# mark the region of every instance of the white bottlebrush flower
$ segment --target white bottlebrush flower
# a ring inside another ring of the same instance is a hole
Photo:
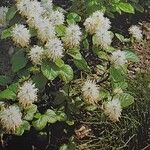
[[[101,30],[97,30],[95,35],[96,41],[96,43],[97,45],[102,47],[103,49],[107,49],[109,45],[110,47],[112,40],[112,36],[110,31]]]
[[[28,18],[28,19],[33,17],[34,16],[41,16],[44,12],[44,10],[42,6],[41,7],[41,3],[36,0],[31,1],[29,0],[23,0],[19,1],[16,5],[21,14],[22,15]]]
[[[6,7],[2,7],[4,6],[0,7],[0,26],[5,26],[6,24],[6,15],[8,11],[8,8]]]
[[[22,104],[20,105],[24,107],[22,108],[25,108],[29,106],[33,103],[37,101],[37,94],[38,90],[35,86],[32,81],[26,81],[26,83],[25,81],[21,87],[20,85],[19,91],[17,96],[20,104]]]
[[[22,115],[18,107],[16,106],[9,106],[9,107],[4,109],[0,111],[0,123],[2,127],[5,131],[7,133],[15,133],[16,129],[19,128],[19,127],[22,123],[22,118],[21,120]]]
[[[81,36],[82,34],[80,30],[80,27],[77,25],[71,24],[73,25],[68,25],[70,26],[66,28],[65,38],[64,36],[63,41],[64,43],[66,48],[71,48],[69,49],[74,48],[79,46],[81,40]]]
[[[141,28],[135,25],[134,25],[129,28],[129,32],[135,39],[139,41],[142,40],[143,36],[142,34],[142,30],[140,29]]]
[[[91,80],[87,80],[87,82],[86,80],[82,87],[82,93],[84,101],[88,104],[93,104],[93,105],[97,103],[99,98],[99,89],[98,84],[97,86],[95,82]]]
[[[127,63],[126,55],[124,51],[118,50],[116,51],[115,51],[112,53],[111,60],[114,64],[119,65],[125,65],[123,64]]]
[[[121,109],[121,104],[119,100],[120,99],[113,99],[113,100],[108,102],[104,104],[104,113],[108,116],[110,120],[114,122],[119,121],[120,116],[121,118],[122,107]]]
[[[52,11],[50,14],[49,19],[53,26],[54,25],[55,26],[56,25],[60,25],[64,23],[64,14],[61,12],[57,10],[56,11]]]
[[[36,0],[34,0],[30,2],[29,11],[27,18],[28,17],[29,18],[33,16],[40,16],[45,12],[43,6],[42,8],[41,3]]]
[[[38,37],[42,42],[46,42],[50,39],[54,38],[55,36],[55,29],[53,25],[51,24],[47,18],[43,18],[45,19],[39,19],[36,25]]]
[[[52,11],[53,7],[53,5],[52,0],[41,0],[41,3],[42,7],[50,13]]]
[[[16,6],[22,16],[26,16],[27,17],[28,16],[30,12],[29,13],[30,5],[30,0],[17,0]]]
[[[22,47],[27,47],[29,43],[30,39],[31,36],[29,31],[25,26],[20,24],[16,24],[12,31],[12,35],[13,41],[17,44],[18,44]]]
[[[31,49],[28,55],[29,55],[29,57],[31,60],[33,64],[38,65],[36,64],[41,64],[43,56],[44,49],[43,48],[38,46],[35,46],[32,48]]]
[[[106,31],[109,30],[111,26],[110,25],[111,23],[108,18],[104,17],[104,14],[102,12],[98,11],[97,11],[93,13],[90,17],[85,20],[84,25],[86,29],[86,31],[90,33],[91,34],[97,33],[96,32],[96,31],[101,29],[101,30],[105,31],[104,30]]]
[[[57,39],[59,38],[54,38],[52,39],[51,39],[47,42],[45,46],[46,48],[46,56],[54,61],[57,59],[64,57],[63,56],[63,54],[64,50],[63,45],[61,41],[62,40]]]

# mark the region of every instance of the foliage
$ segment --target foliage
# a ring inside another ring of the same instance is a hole
[[[78,14],[73,12],[69,13],[66,12],[66,20],[64,20],[62,12],[57,7],[51,10],[59,18],[49,18],[51,20],[45,30],[46,20],[52,14],[45,8],[44,8],[46,12],[40,16],[42,27],[37,27],[33,19],[35,17],[28,18],[33,13],[24,14],[13,5],[8,11],[6,15],[7,26],[5,28],[2,32],[1,37],[2,40],[9,40],[13,42],[14,52],[11,61],[12,66],[11,71],[13,75],[14,79],[12,79],[3,75],[0,76],[0,84],[4,88],[0,92],[0,106],[1,111],[11,106],[15,105],[19,107],[22,115],[22,124],[14,130],[11,134],[19,135],[23,135],[25,131],[30,131],[31,127],[40,132],[45,130],[46,128],[59,122],[63,122],[69,126],[74,125],[74,117],[81,110],[89,111],[89,112],[97,110],[101,114],[107,118],[103,110],[105,105],[115,99],[119,100],[120,108],[119,115],[123,109],[127,108],[134,103],[134,97],[129,93],[127,80],[128,72],[128,62],[139,62],[138,57],[133,53],[131,49],[123,48],[121,51],[116,49],[106,42],[104,40],[104,46],[100,45],[101,40],[96,37],[96,33],[90,34],[83,25],[82,18]],[[134,13],[134,7],[129,3],[122,1],[113,1],[114,5],[110,8],[105,5],[105,0],[101,5],[100,1],[87,1],[88,8],[95,11],[97,6],[104,6],[102,8],[106,13],[123,12]],[[130,39],[124,38],[117,33],[113,33],[112,31],[106,31],[112,40],[115,34],[123,42],[130,42]],[[91,85],[95,89],[91,89],[90,85],[87,86],[87,98],[84,97],[84,91],[83,86],[87,81],[91,81]],[[59,149],[69,149],[75,145],[70,142],[69,146],[65,144]],[[2,134],[8,134],[4,127],[1,129]],[[70,27],[74,27],[72,32],[70,35]],[[53,26],[56,34],[53,35]],[[3,120],[1,119],[1,124],[3,127]],[[43,0],[40,4],[47,2]],[[121,116],[119,116],[114,122],[118,120]],[[42,17],[47,14],[47,18]],[[111,120],[111,124],[113,127],[113,121]],[[50,29],[50,23],[53,23],[51,27]],[[104,18],[109,22],[108,18]],[[62,19],[62,23],[58,22]],[[35,53],[31,53],[32,49]],[[35,52],[36,49],[40,50]],[[15,18],[18,18],[16,22]],[[79,28],[78,24],[81,24]],[[22,31],[24,32],[22,37]],[[89,93],[88,90],[92,90]],[[44,25],[42,24],[45,21]]]
[[[77,13],[84,17],[86,13],[88,15],[97,10],[99,10],[104,11],[106,15],[107,15],[114,18],[116,13],[120,13],[118,14],[125,13],[130,13],[132,14],[136,12],[134,11],[142,12],[140,13],[144,12],[144,9],[149,9],[149,4],[148,0],[144,1],[136,0],[73,0],[73,4],[71,10],[73,10]]]

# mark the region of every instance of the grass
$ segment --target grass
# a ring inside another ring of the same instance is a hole
[[[150,148],[150,144],[148,144],[150,141],[150,129],[149,125],[150,119],[150,94],[149,96],[150,90],[150,76],[147,74],[138,74],[136,78],[133,80],[134,79],[129,79],[129,90],[131,94],[135,97],[135,103],[129,108],[123,111],[122,116],[122,117],[119,123],[114,123],[114,124],[105,120],[101,114],[102,113],[97,111],[92,114],[92,115],[88,117],[84,117],[84,118],[80,123],[87,126],[92,129],[92,133],[89,137],[82,140],[77,141],[79,150],[133,150],[146,150]]]

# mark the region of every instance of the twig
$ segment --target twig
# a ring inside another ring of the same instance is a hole
[[[136,137],[136,134],[134,134],[134,135],[130,137],[128,141],[124,144],[124,146],[118,148],[115,150],[120,150],[126,147],[127,147],[128,143],[132,140],[135,135]]]

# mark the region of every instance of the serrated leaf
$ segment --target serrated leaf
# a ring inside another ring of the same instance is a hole
[[[56,112],[57,116],[57,120],[60,121],[66,121],[67,119],[67,117],[65,113],[61,111],[57,111],[59,112]]]
[[[41,65],[41,70],[44,76],[49,80],[54,80],[59,74],[59,69],[55,64],[51,62],[51,63],[46,62]]]
[[[108,60],[108,54],[106,52],[100,51],[98,52],[97,53],[98,57],[105,60]]]
[[[64,65],[64,61],[61,59],[57,59],[55,62],[56,65],[60,68]]]
[[[12,65],[12,68],[13,72],[17,72],[21,69],[25,67],[28,61],[26,56],[25,55],[24,51],[22,50],[20,50],[16,52],[13,56],[11,61]]]
[[[82,56],[79,49],[75,48],[73,49],[71,49],[66,53],[75,59],[77,60],[81,60],[82,58]]]
[[[71,81],[73,79],[74,73],[73,75],[73,70],[70,66],[65,64],[66,65],[62,65],[64,66],[59,69],[61,69],[60,72],[59,72],[61,77],[63,81],[67,83]]]
[[[2,31],[1,36],[2,41],[4,39],[6,39],[12,36],[12,27],[8,28]]]
[[[35,114],[37,110],[37,106],[33,104],[34,105],[32,105],[26,109],[24,111],[24,118],[22,119],[24,119],[28,121],[29,121],[33,120],[34,114]]]
[[[134,9],[132,5],[128,3],[124,3],[122,2],[118,4],[118,6],[123,12],[130,13],[134,13]]]
[[[81,21],[81,17],[76,13],[70,13],[67,15],[67,19],[70,20],[74,20],[76,22],[80,22]]]
[[[47,82],[47,78],[44,76],[42,75],[44,74],[38,73],[40,74],[36,74],[31,77],[37,88],[41,91],[43,91],[45,88],[45,86]]]
[[[56,122],[57,120],[57,116],[55,112],[53,110],[49,109],[48,109],[45,114],[47,117],[48,123],[52,123],[52,124]]]
[[[126,108],[130,106],[130,105],[134,103],[134,97],[127,93],[124,93],[120,95],[119,100],[120,98],[122,108]]]
[[[122,70],[120,69],[122,68],[118,68],[112,67],[110,69],[110,75],[113,80],[114,81],[119,82],[124,80],[125,79],[125,75],[124,75]]]
[[[75,64],[78,69],[83,70],[87,72],[90,72],[90,68],[87,63],[85,59],[84,60],[83,56],[81,60],[77,60],[75,59],[73,60]]]
[[[22,136],[25,130],[29,131],[30,130],[30,126],[29,122],[28,122],[24,120],[19,128],[18,127],[15,133],[15,135],[21,136],[21,134]]]
[[[12,91],[16,94],[17,94],[19,86],[19,83],[14,83],[10,85],[9,85],[8,89]]]
[[[65,35],[66,28],[67,27],[63,25],[59,25],[55,27],[55,32],[56,30],[57,35],[61,37]]]
[[[59,149],[60,150],[69,150],[68,146],[66,145],[68,144],[66,144],[62,145]]]
[[[127,89],[128,85],[128,83],[124,81],[120,81],[122,82],[114,83],[114,90],[116,88],[120,88],[124,90]]]
[[[0,92],[0,99],[3,100],[5,99],[10,100],[15,100],[16,98],[17,92],[19,87],[19,83],[13,83],[15,84],[11,84],[8,88],[3,91]]]
[[[139,60],[138,56],[134,53],[130,51],[125,51],[126,57],[127,60],[130,61],[135,62],[139,62]]]
[[[41,115],[38,120],[32,122],[32,123],[36,130],[40,130],[44,129],[47,124],[47,120],[48,122],[47,117],[46,115]]]
[[[116,33],[115,34],[115,35],[118,39],[119,40],[122,42],[130,42],[130,39],[129,38],[125,38],[123,35]]]
[[[16,94],[12,91],[8,89],[5,90],[0,92],[0,100],[4,100],[5,99],[10,100],[14,100],[16,98]]]

